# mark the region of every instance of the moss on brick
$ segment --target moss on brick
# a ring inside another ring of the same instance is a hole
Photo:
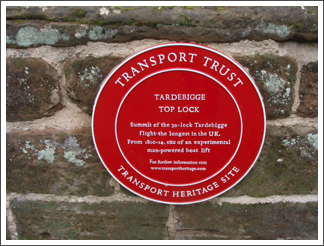
[[[79,9],[75,9],[73,12],[73,15],[78,18],[82,18],[86,16],[86,13],[87,11],[81,8],[77,8]]]
[[[197,25],[193,24],[193,22],[192,18],[184,14],[180,14],[181,18],[182,18],[179,23],[181,26],[185,26],[194,27]]]

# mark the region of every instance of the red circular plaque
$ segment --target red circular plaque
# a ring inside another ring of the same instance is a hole
[[[102,163],[113,177],[126,188],[134,193],[147,199],[162,203],[173,204],[188,204],[203,201],[219,195],[236,185],[250,170],[259,156],[264,141],[266,125],[265,111],[261,97],[253,81],[240,65],[220,52],[204,46],[184,43],[173,43],[155,46],[135,54],[127,59],[109,74],[99,92],[94,105],[92,120],[92,129],[95,146]]]

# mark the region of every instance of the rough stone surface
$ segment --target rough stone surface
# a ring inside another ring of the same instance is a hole
[[[165,226],[168,216],[168,212],[167,205],[152,203],[114,202],[109,203],[105,202],[89,204],[85,203],[47,202],[41,202],[31,201],[24,199],[13,199],[10,206],[17,221],[18,239],[43,240],[49,239],[58,240],[154,240],[160,240],[167,236],[167,230]]]
[[[57,71],[41,59],[30,58],[24,59],[16,58],[18,59],[6,59],[6,121],[22,121],[31,120],[52,115],[57,111],[63,108],[61,101],[60,90]]]
[[[110,72],[115,66],[122,62],[121,58],[108,57],[98,58],[88,57],[84,59],[77,59],[72,61],[68,61],[65,65],[64,68],[66,84],[66,89],[68,97],[75,103],[85,112],[90,115],[92,114],[93,105],[102,81]]]
[[[260,240],[317,239],[318,235],[317,216],[317,203],[285,203],[244,205],[238,204],[222,203],[222,205],[206,202],[198,204],[185,206],[175,206],[175,215],[177,219],[175,239],[195,240],[196,239],[219,240]]]
[[[318,135],[316,129],[309,128],[308,132],[303,135],[299,135],[293,127],[280,127],[268,126],[264,145],[261,153],[257,161],[248,174],[236,186],[219,197],[232,197],[244,195],[259,197],[275,195],[302,194],[308,194],[310,193],[317,194],[318,190]]]
[[[108,196],[113,194],[114,188],[109,183],[111,177],[101,163],[99,158],[96,153],[92,140],[91,128],[67,131],[48,130],[42,131],[14,132],[7,134],[6,155],[7,166],[6,170],[7,186],[7,192],[26,193],[34,193],[83,196],[87,195],[102,196]]]
[[[110,177],[97,156],[92,142],[90,128],[71,131],[53,131],[49,130],[40,132],[29,131],[25,132],[12,132],[7,135],[7,191],[22,193],[47,193],[63,195],[76,195],[80,196],[89,195],[106,196],[112,194],[114,189],[109,183]],[[246,177],[234,187],[222,195],[223,197],[247,195],[256,197],[261,196],[317,193],[318,173],[317,167],[318,161],[318,138],[317,129],[311,127],[301,135],[292,127],[284,127],[268,126],[264,147],[257,162]],[[121,192],[127,195],[135,196],[125,189],[121,188]]]
[[[6,240],[11,240],[11,233],[8,227],[8,221],[6,218]]]
[[[22,7],[7,7],[6,11],[7,21],[7,30],[6,39],[7,47],[29,47],[43,45],[68,46],[83,44],[89,41],[120,42],[151,38],[156,39],[165,39],[179,41],[212,42],[235,42],[246,39],[259,41],[270,39],[278,41],[294,40],[299,41],[317,41],[318,35],[318,7],[275,7],[271,6],[261,7],[236,7],[232,6],[222,7],[202,6],[190,7],[156,7],[79,7],[75,6],[65,7]]]
[[[237,57],[236,60],[241,63],[244,67],[248,68],[249,72],[254,79],[263,97],[267,119],[274,119],[278,118],[289,117],[291,114],[294,101],[294,86],[296,81],[297,65],[295,61],[289,57],[285,57],[270,55],[255,55],[257,56],[243,57]]]
[[[300,104],[297,109],[297,114],[303,117],[317,117],[318,115],[318,64],[317,62],[313,62],[304,66],[301,71],[301,75],[299,93]]]
[[[203,7],[199,6],[123,7],[77,7],[16,6],[6,8],[6,41],[7,75],[11,73],[10,83],[7,87],[6,160],[6,240],[33,239],[39,240],[62,239],[116,240],[135,239],[189,239],[296,240],[318,239],[318,120],[317,70],[318,52],[318,7],[297,6],[293,7]],[[123,188],[105,169],[96,153],[91,136],[91,114],[93,102],[101,82],[114,66],[127,57],[150,46],[172,42],[184,42],[199,43],[215,49],[240,62],[255,80],[265,102],[267,114],[267,132],[263,149],[251,171],[234,187],[220,196],[210,200],[192,205],[165,205],[148,201]],[[53,79],[46,83],[49,89],[44,90],[43,74]],[[39,93],[45,97],[37,104],[32,104],[38,97]],[[18,111],[7,107],[17,105]]]

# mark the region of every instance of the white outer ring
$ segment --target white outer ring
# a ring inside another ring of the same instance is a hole
[[[141,54],[149,51],[154,49],[171,46],[188,46],[196,48],[204,49],[221,56],[231,62],[239,68],[247,77],[250,81],[258,95],[260,100],[261,105],[263,110],[264,128],[264,132],[261,145],[260,146],[259,151],[250,167],[243,176],[239,179],[231,186],[222,192],[214,196],[199,200],[190,202],[169,202],[161,201],[157,199],[152,199],[151,197],[147,197],[131,190],[131,189],[127,187],[114,176],[107,167],[104,163],[105,163],[102,158],[98,150],[97,145],[95,139],[93,126],[94,124],[94,117],[92,117],[91,124],[93,142],[95,146],[98,155],[103,165],[112,177],[116,180],[125,188],[133,193],[137,194],[139,196],[148,200],[157,202],[165,204],[184,205],[189,204],[193,204],[209,200],[222,194],[226,192],[239,183],[250,171],[254,165],[260,154],[264,143],[266,132],[266,117],[264,103],[263,105],[262,97],[252,78],[250,76],[244,69],[242,66],[232,59],[224,54],[218,51],[205,46],[188,43],[165,43],[167,44],[156,45],[138,52],[131,56],[127,58],[120,64],[113,69],[102,84],[99,90],[96,98],[94,104],[93,109],[92,116],[94,116],[97,102],[103,89],[110,78],[117,70],[127,62],[133,58]]]

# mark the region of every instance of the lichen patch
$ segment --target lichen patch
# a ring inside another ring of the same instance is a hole
[[[109,14],[109,10],[107,8],[103,7],[101,8],[100,8],[99,12],[100,10],[100,15],[108,15]]]
[[[292,103],[292,99],[291,94],[292,92],[290,86],[291,86],[290,82],[283,79],[277,74],[270,73],[264,70],[261,70],[256,72],[256,75],[261,82],[263,86],[264,90],[266,90],[269,95],[269,97],[265,98],[265,103],[269,103],[270,107],[275,106],[274,113],[276,113],[280,115],[284,115],[286,113],[286,109],[289,108]]]
[[[89,39],[91,40],[106,39],[113,38],[118,32],[118,30],[116,29],[106,29],[100,26],[96,26],[91,30],[89,32]]]
[[[73,163],[77,166],[82,167],[86,162],[82,159],[88,159],[94,156],[90,155],[91,147],[83,148],[80,147],[80,143],[75,136],[69,136],[60,143],[53,140],[46,139],[44,140],[39,141],[46,146],[43,148],[36,148],[32,141],[25,141],[25,146],[19,149],[30,158],[33,156],[36,156],[38,160],[45,160],[48,164],[53,164],[56,158],[56,151],[58,147],[63,148],[63,156],[69,163]]]
[[[54,45],[60,41],[65,41],[65,42],[69,41],[70,37],[71,36],[65,33],[60,33],[59,30],[55,29],[49,28],[42,29],[40,30],[34,27],[28,26],[26,27],[20,28],[15,38],[15,41],[14,39],[10,37],[6,37],[6,42],[12,44],[17,44],[20,46],[28,47],[33,46],[44,45],[42,44],[49,45]]]
[[[255,30],[260,31],[261,31],[264,33],[268,33],[276,35],[281,38],[286,38],[290,35],[291,31],[291,27],[289,27],[285,25],[279,25],[271,23],[267,23],[261,22],[260,24],[256,26]]]
[[[88,80],[89,82],[93,84],[99,82],[97,81],[101,81],[103,77],[101,73],[101,69],[97,66],[90,66],[92,67],[85,68],[83,72],[79,73],[78,72],[80,81],[76,84],[81,85],[81,84],[86,87],[90,87],[90,84],[84,83],[84,80]]]
[[[283,89],[285,89],[285,84],[290,82],[288,82],[282,79],[276,74],[269,73],[264,70],[260,70],[262,71],[256,76],[260,76],[262,80],[264,83],[265,89],[270,93],[277,93],[281,91]]]
[[[299,152],[302,157],[305,157],[312,161],[317,161],[318,141],[318,134],[314,134],[310,133],[303,137],[302,136],[290,137],[289,137],[285,139],[282,139],[282,143],[285,148],[289,151]]]
[[[56,148],[58,145],[55,141],[51,140],[44,140],[45,148],[45,149],[38,151],[36,149],[36,153],[35,155],[37,156],[38,160],[42,160],[43,159],[47,161],[49,163],[53,163],[55,159],[55,156]]]
[[[311,133],[307,135],[307,139],[310,144],[317,150],[318,150],[318,134],[313,134]]]

